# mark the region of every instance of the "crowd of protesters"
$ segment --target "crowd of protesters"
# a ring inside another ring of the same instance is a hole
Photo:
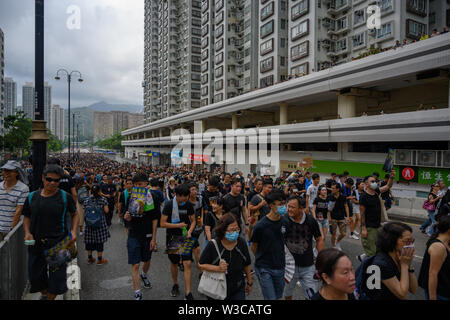
[[[71,248],[78,237],[88,254],[87,264],[106,265],[109,261],[103,255],[110,236],[110,226],[115,222],[122,224],[127,234],[127,242],[121,250],[127,250],[133,283],[134,299],[142,300],[141,280],[144,288],[151,288],[150,267],[152,253],[163,249],[168,258],[168,267],[173,283],[170,296],[179,297],[178,271],[183,273],[186,300],[194,300],[192,269],[199,268],[201,283],[212,273],[225,274],[226,288],[222,300],[243,300],[252,291],[254,278],[258,280],[264,300],[291,299],[298,282],[305,298],[314,300],[381,299],[406,299],[409,293],[416,293],[418,285],[425,290],[427,299],[450,299],[450,220],[450,194],[442,180],[434,184],[428,200],[435,210],[422,228],[430,237],[418,279],[411,264],[415,251],[412,230],[407,224],[387,221],[386,212],[392,205],[393,197],[391,192],[395,171],[390,172],[381,181],[376,173],[354,181],[347,171],[340,175],[334,174],[322,185],[319,174],[299,171],[283,174],[279,177],[250,175],[245,177],[242,172],[226,173],[220,167],[216,170],[145,166],[116,162],[96,154],[85,154],[70,163],[64,155],[49,159],[43,173],[41,188],[29,194],[27,172],[20,163],[11,160],[1,168],[4,181],[0,184],[0,234],[3,238],[24,216],[25,241],[29,246],[29,276],[32,292],[41,292],[41,299],[53,299],[67,290],[64,259],[49,263],[48,253],[61,247]],[[364,253],[357,257],[361,262],[356,273],[348,255],[342,249],[341,242],[347,236],[360,241]],[[380,269],[381,285],[378,289],[367,288],[363,279],[370,264]],[[157,232],[165,232],[165,244],[157,243]],[[331,247],[326,248],[325,240],[330,232]]]

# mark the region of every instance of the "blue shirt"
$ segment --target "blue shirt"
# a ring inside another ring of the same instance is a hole
[[[312,183],[312,178],[310,181],[309,179],[305,177],[305,190],[308,190],[308,188]]]

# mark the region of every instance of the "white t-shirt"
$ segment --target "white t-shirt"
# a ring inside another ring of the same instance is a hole
[[[309,208],[313,208],[313,203],[316,197],[317,197],[318,191],[319,186],[310,185],[307,190],[306,195],[310,196],[309,197],[308,204]]]

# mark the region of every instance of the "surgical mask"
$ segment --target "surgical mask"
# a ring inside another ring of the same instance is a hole
[[[228,240],[232,242],[236,241],[237,240],[239,236],[239,232],[235,231],[233,232],[226,232],[225,237]]]
[[[378,184],[375,182],[370,184],[370,188],[373,190],[376,190],[378,188]]]
[[[284,206],[278,206],[278,214],[281,215],[281,216],[286,214],[287,213],[287,209],[285,204]]]

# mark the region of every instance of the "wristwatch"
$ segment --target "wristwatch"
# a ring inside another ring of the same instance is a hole
[[[249,226],[249,223],[246,223],[245,226]]]
[[[410,273],[414,273],[416,271],[413,269],[408,269],[409,274]]]

